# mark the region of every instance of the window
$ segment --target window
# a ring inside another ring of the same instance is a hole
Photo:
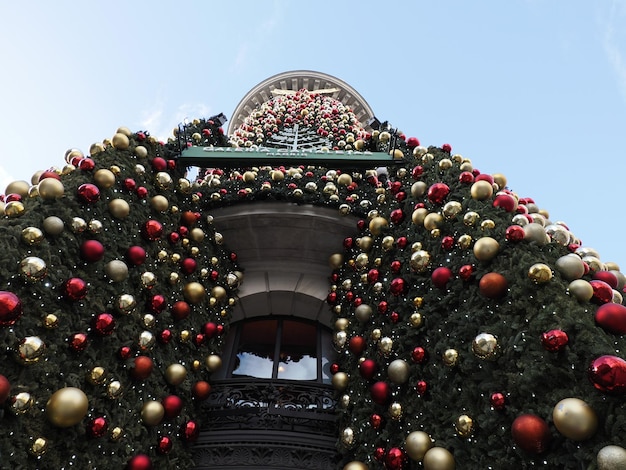
[[[249,377],[263,379],[276,379],[310,381],[325,383],[331,383],[330,366],[333,353],[330,331],[317,323],[291,318],[266,318],[243,321],[233,325],[231,329],[228,348],[231,352],[228,366],[225,371],[228,377],[235,378]]]

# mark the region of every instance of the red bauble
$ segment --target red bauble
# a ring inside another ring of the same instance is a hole
[[[217,329],[217,324],[213,322],[206,322],[203,327],[203,331],[207,338],[212,338],[216,336],[218,328]]]
[[[171,330],[167,329],[165,329],[160,333],[159,338],[159,340],[164,344],[168,344],[172,338],[172,334]]]
[[[422,176],[423,172],[423,167],[419,165],[415,167],[414,167],[412,171],[412,175],[413,179],[417,180]]]
[[[68,338],[68,342],[71,349],[76,352],[82,352],[87,348],[88,344],[88,338],[87,334],[83,333],[74,333]]]
[[[486,181],[491,185],[493,185],[495,180],[494,179],[492,175],[486,174],[482,174],[480,173],[475,176],[475,181]]]
[[[459,178],[459,182],[463,184],[472,184],[474,181],[474,176],[471,172],[467,171],[465,171],[460,173]]]
[[[374,283],[378,281],[379,277],[379,271],[376,269],[370,269],[367,274],[367,280],[369,284]]]
[[[338,300],[338,296],[336,292],[330,292],[327,296],[326,300],[329,305],[336,305]]]
[[[183,301],[176,301],[172,307],[171,312],[174,320],[179,321],[184,319],[188,317],[191,311],[191,307],[187,302]]]
[[[97,417],[90,421],[87,427],[87,433],[90,437],[95,438],[103,437],[106,433],[108,428],[108,420],[104,417]]]
[[[150,457],[144,454],[139,454],[132,457],[127,463],[126,470],[152,470],[153,466]]]
[[[511,195],[507,194],[497,194],[492,204],[494,207],[498,207],[503,209],[508,212],[515,212],[517,206],[517,202],[515,198]]]
[[[197,263],[195,259],[191,258],[186,258],[182,260],[181,265],[181,270],[186,274],[191,274],[195,271],[197,267]]]
[[[513,439],[518,446],[526,452],[533,454],[541,454],[546,450],[551,438],[550,430],[545,420],[538,416],[531,414],[525,414],[517,417],[513,422],[511,430]]]
[[[160,454],[164,455],[169,454],[172,448],[173,444],[173,442],[171,438],[167,436],[163,436],[159,438],[157,445],[157,452]]]
[[[154,170],[159,172],[161,171],[165,171],[167,168],[167,161],[164,159],[160,157],[155,157],[151,162],[151,164]]]
[[[424,348],[418,346],[413,349],[411,355],[413,362],[421,364],[422,363],[424,363],[427,358],[427,356],[426,352]]]
[[[62,288],[65,297],[69,300],[76,301],[84,299],[86,297],[88,289],[85,281],[79,278],[69,278],[64,284]]]
[[[128,248],[126,255],[128,262],[136,266],[140,265],[144,263],[146,259],[146,252],[144,248],[140,246],[135,245]]]
[[[399,273],[402,267],[401,261],[395,260],[391,262],[390,267],[390,268],[393,273]]]
[[[114,316],[108,313],[100,313],[94,318],[93,323],[93,328],[98,334],[102,336],[106,336],[110,335],[114,331],[116,322]]]
[[[503,410],[505,406],[506,402],[506,400],[505,395],[499,392],[495,392],[491,394],[490,399],[491,406],[496,410]]]
[[[444,183],[436,183],[431,185],[428,191],[427,195],[430,202],[437,204],[441,204],[445,200],[448,195],[450,191],[449,187]]]
[[[593,279],[603,281],[609,285],[613,289],[617,289],[619,283],[617,277],[613,272],[609,271],[598,271],[593,274]]]
[[[163,295],[157,294],[152,296],[149,300],[148,305],[148,309],[153,313],[160,313],[167,308],[167,300]]]
[[[149,377],[152,372],[154,366],[153,362],[151,358],[147,356],[139,356],[134,359],[134,366],[131,370],[131,374],[134,379],[139,380],[144,380]]]
[[[438,288],[445,288],[447,284],[451,279],[453,275],[452,271],[447,267],[438,267],[432,272],[431,278],[433,285]]]
[[[388,302],[384,301],[380,301],[377,307],[377,310],[379,314],[383,315],[387,313],[389,307]],[[357,300],[361,300],[359,299],[355,299],[355,306],[357,302]]]
[[[23,198],[22,197],[20,194],[15,193],[11,193],[7,195],[6,195],[4,199],[4,203],[5,201],[6,203],[16,201],[21,202]]]
[[[128,191],[134,191],[136,188],[137,187],[136,182],[134,179],[130,178],[126,178],[123,182],[123,187]]]
[[[79,163],[78,168],[83,171],[90,171],[94,169],[95,167],[95,162],[93,159],[89,158],[82,158]]]
[[[451,236],[444,236],[442,239],[441,245],[444,250],[449,251],[454,247],[455,239]]]
[[[408,459],[406,454],[404,450],[397,447],[392,447],[387,453],[385,459],[385,467],[390,470],[401,470],[406,468],[408,463]]]
[[[397,225],[398,224],[402,223],[405,217],[404,212],[400,209],[394,209],[390,214],[390,218],[391,222]]]
[[[588,376],[594,387],[602,392],[616,394],[622,394],[626,393],[626,361],[616,356],[608,355],[604,355],[593,360],[588,369]]]
[[[348,237],[343,240],[343,247],[347,250],[352,248],[354,242],[353,238],[349,237]]]
[[[542,334],[541,339],[542,346],[548,351],[553,352],[557,352],[563,349],[568,343],[569,339],[567,334],[563,331],[558,329],[554,329],[549,331]]]
[[[192,394],[196,399],[201,401],[206,400],[209,396],[211,392],[211,387],[209,383],[205,381],[197,381],[192,387]]]
[[[464,265],[459,268],[459,277],[465,281],[468,281],[472,276],[474,272],[474,267],[471,265]]]
[[[103,245],[99,241],[95,240],[87,240],[82,243],[80,249],[80,253],[82,259],[88,262],[95,262],[100,260],[103,258],[105,250]]]
[[[371,426],[375,429],[380,429],[381,425],[382,425],[383,421],[382,417],[378,414],[372,414],[370,418],[370,422]]]
[[[0,406],[7,400],[10,395],[11,386],[9,381],[5,376],[0,374]]]
[[[181,427],[181,438],[187,442],[194,442],[198,438],[200,430],[198,424],[194,421],[191,420],[184,423]]]
[[[100,190],[95,184],[86,183],[79,186],[77,190],[77,195],[79,200],[86,203],[92,204],[96,202],[100,199]]]
[[[605,282],[601,280],[591,280],[590,283],[592,287],[593,291],[592,301],[593,301],[597,304],[605,304],[613,301],[613,290],[610,285]]]
[[[442,150],[445,152],[450,153],[452,149],[451,145],[447,143],[446,143],[442,145]]]
[[[525,236],[525,232],[523,227],[518,225],[512,225],[507,228],[505,232],[505,237],[507,241],[512,242],[519,242],[523,240]]]
[[[142,199],[147,197],[148,193],[148,191],[146,187],[140,186],[141,187],[137,187],[137,188],[135,191],[138,197]]]
[[[409,137],[406,142],[406,143],[409,148],[413,148],[419,146],[420,144],[420,142],[418,138],[414,137]]]
[[[358,356],[364,351],[366,346],[366,342],[364,338],[361,336],[353,336],[349,341],[349,349],[353,354]]]
[[[486,298],[497,299],[502,297],[506,294],[508,287],[508,283],[506,278],[502,274],[491,272],[482,276],[479,282],[479,290]]]
[[[423,395],[427,392],[428,388],[428,384],[425,380],[421,380],[416,383],[416,391],[419,396]]]
[[[184,211],[181,215],[180,219],[180,223],[185,226],[187,227],[191,227],[192,226],[198,221],[199,217],[196,216],[200,214],[199,213],[191,211]]]
[[[196,346],[198,346],[202,345],[205,341],[206,339],[204,334],[200,333],[198,333],[193,337],[193,341]]]
[[[369,359],[364,359],[359,365],[359,373],[364,379],[369,380],[373,378],[376,373],[378,369],[378,366],[375,360]]]
[[[161,238],[163,234],[163,227],[161,223],[156,220],[151,219],[146,221],[143,227],[142,231],[145,238],[150,241],[155,241]]]
[[[373,458],[378,461],[381,462],[382,462],[385,457],[386,453],[384,448],[382,447],[378,447],[374,450],[373,454]]]
[[[51,170],[45,170],[39,177],[38,182],[40,182],[45,179],[50,178],[56,179],[59,180],[61,179],[59,175],[55,172]]]
[[[164,414],[165,418],[170,419],[174,418],[180,415],[183,409],[184,404],[182,399],[176,395],[169,395],[162,399],[162,403],[164,410]]]
[[[21,317],[23,310],[21,300],[16,295],[11,292],[5,291],[0,291],[0,326],[11,326]]]
[[[404,279],[400,278],[395,278],[391,281],[389,289],[391,293],[392,294],[396,296],[402,295],[406,290],[407,286],[406,287],[406,282]]]
[[[376,382],[371,386],[370,391],[374,403],[381,405],[386,405],[390,398],[390,389],[389,384],[383,381],[378,381],[380,382]]]
[[[613,334],[622,335],[626,334],[626,306],[614,303],[605,303],[598,308],[595,314],[595,322],[606,331]]]

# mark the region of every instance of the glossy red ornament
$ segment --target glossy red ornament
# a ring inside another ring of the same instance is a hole
[[[569,340],[568,335],[564,331],[557,329],[553,329],[542,334],[541,339],[542,346],[548,351],[553,352],[557,352],[561,350],[568,344]]]
[[[163,234],[163,227],[161,223],[156,220],[151,219],[146,221],[143,227],[142,233],[147,240],[151,241],[155,241],[161,238]]]
[[[617,289],[619,283],[617,277],[613,272],[609,271],[596,271],[593,276],[593,279],[603,281],[609,285],[613,289]]]
[[[326,300],[329,305],[336,305],[338,300],[338,296],[336,292],[330,292],[327,296]]]
[[[387,453],[385,457],[385,465],[386,469],[393,470],[402,470],[407,468],[408,463],[408,459],[406,454],[404,450],[398,447],[392,447]]]
[[[505,234],[505,239],[510,242],[519,242],[523,240],[525,236],[525,232],[523,227],[518,225],[511,225],[506,229]]]
[[[89,158],[83,158],[79,163],[78,168],[83,171],[90,171],[94,169],[95,167],[95,162],[93,159]]]
[[[211,392],[211,386],[208,382],[204,381],[197,381],[192,387],[192,394],[196,399],[201,401],[206,400],[209,396]]]
[[[405,215],[402,209],[394,209],[390,214],[390,218],[391,222],[397,225],[403,222],[405,218]]]
[[[403,237],[398,237],[397,241],[396,239],[396,244],[399,249],[403,249],[407,246],[408,242],[408,241],[407,237],[401,236]]]
[[[438,288],[445,288],[447,284],[452,278],[453,274],[449,267],[438,267],[432,272],[431,278],[433,285]]]
[[[219,277],[219,272],[215,270],[212,270],[210,274],[210,276],[211,280],[216,281]]]
[[[11,387],[9,380],[4,376],[5,375],[0,374],[0,406],[6,402],[6,401],[10,395]]]
[[[106,433],[108,428],[108,422],[106,418],[101,416],[102,417],[97,417],[93,419],[88,423],[87,428],[87,433],[90,437],[95,438],[103,437]]]
[[[447,143],[446,143],[442,145],[442,150],[445,152],[450,153],[452,149],[451,145]]]
[[[186,258],[182,260],[181,265],[181,271],[184,273],[188,275],[193,273],[197,268],[197,263],[195,259],[193,258]]]
[[[396,274],[399,273],[402,267],[401,261],[395,260],[391,262],[390,267],[391,271]]]
[[[409,148],[413,148],[419,146],[420,144],[420,142],[418,138],[414,137],[409,137],[406,141],[406,143]]]
[[[72,301],[76,301],[84,299],[86,297],[88,290],[87,283],[83,280],[79,278],[70,278],[64,283],[62,288],[65,298]]]
[[[449,251],[454,247],[455,239],[451,236],[444,236],[442,239],[441,245],[444,250]]]
[[[200,333],[197,334],[193,336],[193,342],[196,346],[200,346],[205,343],[206,338],[204,334]]]
[[[100,313],[94,318],[93,323],[93,328],[98,334],[102,336],[106,336],[110,335],[114,331],[116,323],[114,316],[108,313]]]
[[[173,442],[171,438],[167,436],[163,436],[158,439],[157,446],[157,451],[159,454],[166,455],[170,453],[173,445]]]
[[[508,281],[501,273],[491,272],[482,276],[479,282],[479,290],[481,294],[488,298],[495,299],[501,298],[507,293],[508,285]]]
[[[160,342],[164,344],[168,344],[171,340],[172,338],[172,334],[171,330],[167,329],[165,329],[160,333],[159,338]]]
[[[377,372],[378,368],[376,361],[369,359],[364,359],[359,365],[359,372],[362,377],[367,380],[371,380]]]
[[[442,204],[448,195],[450,191],[449,187],[444,183],[435,183],[429,187],[427,194],[429,201],[435,204]]]
[[[377,310],[379,314],[383,315],[387,313],[389,305],[388,306],[388,302],[384,301],[380,301],[377,307]],[[355,306],[356,304],[356,299],[355,301]]]
[[[472,276],[474,272],[474,267],[471,265],[464,265],[459,268],[459,277],[465,281],[468,281]]]
[[[137,186],[136,182],[134,179],[130,178],[125,178],[127,179],[124,179],[122,184],[125,190],[129,191],[130,192],[135,190]]]
[[[376,269],[370,269],[367,274],[367,282],[371,284],[377,282],[379,278],[379,271]]]
[[[370,417],[370,423],[373,428],[377,430],[380,429],[381,425],[382,425],[383,421],[382,417],[378,414],[372,414]]]
[[[149,298],[148,304],[148,309],[153,313],[159,314],[167,308],[167,300],[163,295],[157,294]]]
[[[531,454],[540,454],[546,451],[551,438],[550,430],[548,425],[545,420],[538,416],[533,414],[524,414],[517,417],[512,424],[511,431],[514,442],[524,451]]]
[[[396,296],[402,295],[406,290],[407,288],[406,282],[404,279],[400,278],[395,278],[391,281],[390,286],[390,293]]]
[[[14,293],[6,291],[0,291],[0,326],[12,326],[20,318],[23,312],[23,309],[21,301]]]
[[[348,347],[351,353],[358,356],[365,350],[366,344],[365,339],[361,336],[354,336],[349,341],[349,345]]]
[[[622,335],[626,334],[626,306],[614,303],[606,303],[597,308],[595,315],[595,322],[606,331],[613,334]]]
[[[60,181],[60,175],[55,172],[51,170],[47,170],[42,173],[41,174],[38,179],[38,183],[45,179],[50,178],[52,178]]]
[[[486,181],[490,184],[493,185],[495,180],[494,179],[492,175],[488,174],[477,173],[479,174],[475,175],[475,181]]]
[[[74,333],[68,338],[68,342],[71,349],[76,352],[82,352],[87,348],[88,344],[88,338],[87,334],[83,333]]]
[[[119,348],[118,353],[119,357],[123,360],[125,360],[130,359],[130,358],[132,354],[132,349],[127,346],[123,346]]]
[[[185,319],[190,315],[191,311],[191,307],[187,302],[183,301],[178,301],[173,304],[171,311],[172,316],[175,321],[179,321]]]
[[[498,207],[505,210],[507,212],[515,212],[517,206],[517,202],[515,198],[511,195],[507,194],[497,194],[492,203],[493,207]]]
[[[196,224],[197,221],[199,220],[198,213],[191,211],[183,211],[180,218],[180,223],[185,226],[187,227],[191,227]]]
[[[419,346],[413,349],[411,353],[411,357],[413,362],[418,363],[420,364],[425,362],[426,358],[426,352],[424,348]]]
[[[417,180],[422,176],[423,172],[423,167],[419,165],[417,166],[415,166],[412,170],[412,175],[413,179]]]
[[[349,237],[348,237],[343,240],[343,247],[347,250],[351,249],[354,243],[354,242],[353,238]]]
[[[153,470],[152,462],[149,456],[143,454],[139,454],[132,457],[128,462],[125,470]]]
[[[374,450],[373,454],[373,458],[378,461],[381,462],[382,462],[385,457],[386,453],[384,448],[382,447],[378,447]]]
[[[95,184],[86,183],[79,186],[77,190],[77,196],[80,201],[85,203],[92,204],[96,202],[100,199],[100,190]]]
[[[402,187],[402,183],[399,181],[394,181],[389,184],[389,189],[392,194],[396,194],[400,191]]]
[[[358,221],[357,222],[357,228],[361,231],[362,231],[367,227],[367,223],[365,220],[361,219]]]
[[[390,319],[394,324],[398,322],[400,318],[400,317],[399,313],[394,311],[394,312],[391,313],[389,317],[390,317]]]
[[[6,203],[11,202],[18,201],[16,202],[21,202],[23,199],[21,195],[16,193],[11,193],[7,195],[6,195],[4,199],[4,200]]]
[[[592,300],[597,304],[605,304],[613,301],[613,290],[610,285],[603,281],[595,279],[589,282],[592,287],[593,291]]]
[[[428,385],[426,381],[422,380],[421,380],[416,383],[416,391],[419,396],[423,395],[426,393],[428,389]]]
[[[378,381],[373,384],[370,388],[371,397],[374,402],[379,405],[386,405],[390,398],[390,389],[389,384],[383,381]]]
[[[617,394],[622,394],[626,393],[626,361],[620,357],[609,355],[603,355],[593,360],[588,369],[588,376],[593,385],[596,389],[606,393]]]
[[[162,403],[164,410],[164,415],[166,419],[171,419],[179,416],[183,409],[184,403],[182,399],[176,395],[168,395],[162,399]]]
[[[131,374],[134,379],[139,380],[144,380],[150,376],[153,370],[154,365],[152,360],[150,357],[141,355],[142,356],[137,356],[134,360],[134,366],[131,370]]]
[[[148,195],[148,191],[146,187],[140,186],[141,187],[137,187],[137,188],[135,191],[138,197],[142,199],[147,197]]]
[[[181,427],[181,438],[187,442],[192,442],[196,441],[199,435],[200,430],[198,425],[195,421],[191,420],[184,423]]]
[[[459,181],[460,183],[468,185],[473,183],[474,181],[474,176],[471,172],[467,171],[465,171],[460,173],[459,177]]]
[[[333,375],[340,371],[341,370],[339,364],[335,363],[332,363],[330,367],[330,371]]]
[[[206,322],[203,327],[203,331],[207,338],[212,338],[216,336],[217,334],[218,326],[216,323],[212,322]]]
[[[136,245],[128,248],[126,254],[126,258],[129,263],[136,266],[140,265],[144,263],[147,255],[145,249],[140,246]]]
[[[354,298],[354,293],[351,291],[347,291],[345,295],[345,299],[349,302],[353,302],[352,301]]]
[[[164,159],[160,157],[155,157],[151,162],[151,164],[154,170],[158,172],[165,171],[167,168],[167,161]]]
[[[506,400],[505,395],[499,392],[495,392],[491,394],[490,399],[491,406],[496,410],[503,410],[506,404]]]

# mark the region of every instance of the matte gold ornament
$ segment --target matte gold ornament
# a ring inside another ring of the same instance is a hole
[[[360,253],[356,258],[355,263],[357,267],[362,269],[367,267],[369,263],[369,259],[368,255],[364,253]]]
[[[206,296],[206,292],[204,286],[197,282],[190,282],[184,286],[183,293],[186,300],[194,304],[200,303]]]
[[[110,262],[106,263],[104,269],[105,273],[110,280],[114,282],[121,282],[127,279],[129,272],[128,267],[124,261],[118,260],[111,260]]]
[[[474,428],[474,424],[473,419],[469,416],[464,414],[458,417],[455,423],[455,428],[459,436],[464,437],[469,437],[473,432]]]
[[[570,253],[557,259],[555,264],[556,268],[559,272],[566,280],[571,281],[581,278],[585,272],[585,265],[581,258],[576,253]]]
[[[47,273],[47,266],[45,262],[40,258],[34,256],[30,256],[21,260],[19,267],[19,271],[24,279],[30,282],[36,282],[41,280],[46,277]]]
[[[118,132],[112,137],[111,142],[111,144],[117,149],[121,150],[125,150],[129,148],[130,144],[130,142],[129,137],[124,133]]]
[[[448,349],[444,352],[443,356],[443,360],[444,364],[450,367],[452,367],[456,365],[459,357],[458,352],[456,349]]]
[[[189,233],[189,235],[190,239],[198,243],[200,243],[204,241],[205,237],[205,232],[201,229],[196,227],[192,229]]]
[[[31,246],[37,245],[43,241],[44,237],[43,232],[39,228],[30,226],[23,229],[21,233],[21,239],[26,245]]]
[[[401,359],[396,359],[389,364],[387,371],[389,379],[392,383],[397,384],[401,384],[406,383],[409,377],[410,370],[409,366],[405,360]]]
[[[473,249],[474,256],[480,261],[488,261],[493,259],[498,253],[500,247],[498,241],[493,238],[489,237],[480,237],[475,243]]]
[[[471,195],[473,199],[478,200],[485,200],[490,198],[493,194],[493,188],[492,184],[487,181],[483,180],[478,180],[473,183],[470,189]]]
[[[50,329],[56,328],[58,325],[58,317],[54,314],[47,314],[44,318],[44,319],[43,323],[45,328]]]
[[[388,410],[390,417],[394,420],[400,420],[403,414],[403,409],[401,404],[397,402],[392,402],[388,409]]]
[[[550,241],[549,237],[546,233],[544,227],[538,223],[534,222],[528,224],[523,227],[525,232],[524,239],[529,242],[535,242],[537,245],[542,246],[548,244]]]
[[[440,447],[433,447],[428,450],[424,456],[423,461],[424,470],[455,470],[456,465],[454,457],[447,449]]]
[[[365,252],[369,252],[372,249],[374,241],[372,237],[366,236],[364,236],[357,239],[357,245],[361,250]]]
[[[167,382],[171,385],[176,386],[181,385],[184,381],[187,375],[187,370],[184,365],[180,364],[172,364],[167,367],[165,373],[165,377]]]
[[[414,198],[418,198],[424,195],[427,191],[428,187],[425,182],[421,181],[419,181],[412,184],[411,189],[411,194]]]
[[[333,375],[331,380],[333,387],[338,391],[343,391],[347,388],[349,381],[349,375],[344,372],[338,372]]]
[[[405,443],[405,450],[410,458],[415,461],[421,461],[428,450],[433,446],[433,442],[430,436],[426,432],[420,431],[415,431],[406,436]]]
[[[210,372],[214,372],[220,369],[222,365],[222,360],[220,356],[215,354],[208,355],[205,361],[205,365],[208,371]]]
[[[124,430],[120,427],[115,427],[111,430],[110,435],[110,437],[109,437],[111,441],[115,442],[122,438],[124,434]]]
[[[23,414],[29,411],[34,403],[34,400],[31,394],[27,392],[22,392],[17,394],[11,398],[11,403],[10,407],[12,412],[18,415]]]
[[[211,291],[211,295],[221,302],[225,300],[227,297],[227,292],[225,288],[221,286],[214,286]]]
[[[117,130],[116,133],[120,133],[128,137],[131,137],[132,133],[129,128],[128,128],[124,126],[120,126]]]
[[[107,169],[98,169],[94,174],[94,180],[97,186],[102,189],[107,189],[112,187],[115,183],[116,179],[115,174],[111,170]]]
[[[369,470],[369,468],[365,463],[358,461],[352,461],[348,463],[343,467],[343,470]]]
[[[164,196],[160,195],[156,195],[150,199],[150,204],[153,209],[159,212],[166,212],[169,206],[169,202],[167,198]]]
[[[343,331],[347,329],[350,323],[348,319],[346,318],[340,318],[335,321],[335,328],[340,331]]]
[[[559,432],[569,439],[576,441],[582,441],[591,438],[596,432],[598,425],[598,419],[594,410],[583,400],[576,398],[566,398],[557,403],[554,408],[552,415],[555,426]]]
[[[41,198],[45,200],[52,200],[60,198],[64,195],[64,187],[63,183],[55,178],[44,178],[38,185],[38,191]]]
[[[39,437],[34,440],[29,449],[30,454],[36,457],[41,457],[47,452],[48,448],[48,440],[44,437]]]
[[[350,447],[354,445],[355,441],[355,435],[353,429],[349,427],[345,428],[341,431],[341,441],[343,445],[349,448]]]
[[[46,346],[42,339],[37,336],[28,336],[21,340],[17,348],[19,361],[25,364],[34,364],[40,360],[45,352]]]
[[[475,337],[472,343],[472,350],[476,357],[483,359],[493,359],[497,352],[498,344],[497,339],[494,335],[487,333],[481,333]]]
[[[58,236],[63,232],[64,228],[64,224],[63,220],[58,217],[54,216],[50,216],[45,218],[42,225],[43,228],[46,233],[53,236]]]
[[[528,276],[534,283],[539,284],[543,284],[549,282],[552,278],[552,272],[551,268],[547,265],[542,263],[536,263],[529,268],[528,272]]]
[[[19,201],[11,201],[6,203],[4,207],[4,215],[10,218],[16,218],[22,216],[25,212],[25,207],[23,203]]]
[[[84,418],[87,413],[89,406],[88,398],[81,389],[74,387],[65,387],[55,392],[49,399],[46,405],[46,415],[48,419],[53,425],[64,428],[76,425]]]
[[[378,236],[389,226],[389,222],[383,217],[378,216],[371,219],[369,223],[369,230],[374,236]]]
[[[123,390],[122,383],[117,380],[115,380],[110,382],[107,388],[107,394],[111,399],[115,399],[121,397]]]
[[[23,197],[27,197],[30,185],[27,181],[21,180],[17,180],[19,181],[14,181],[8,184],[5,189],[4,194],[14,194],[12,193],[18,194]]]
[[[90,372],[87,375],[87,381],[94,385],[102,384],[106,377],[106,373],[104,368],[100,366],[95,366],[97,367],[92,368]]]
[[[598,470],[621,470],[626,468],[626,449],[617,445],[609,445],[602,448],[598,453],[596,458]]]
[[[134,151],[136,156],[139,158],[145,158],[148,156],[148,152],[147,148],[141,145],[138,145],[135,149]]]
[[[362,304],[358,306],[357,306],[355,310],[355,318],[361,323],[365,323],[369,321],[373,312],[372,307],[366,304]]]
[[[438,213],[429,213],[424,219],[423,223],[425,229],[430,231],[434,230],[438,228],[443,224],[444,220],[443,216]]]
[[[160,401],[152,400],[145,403],[142,408],[141,413],[141,418],[144,423],[148,426],[155,426],[159,424],[163,419],[165,414],[165,410]]]
[[[106,149],[103,143],[98,142],[91,145],[89,151],[90,156],[94,156],[102,152]]]

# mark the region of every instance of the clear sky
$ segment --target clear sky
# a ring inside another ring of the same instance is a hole
[[[87,152],[91,144],[111,137],[119,125],[166,139],[180,121],[223,113],[229,117],[241,98],[255,85],[276,73],[299,69],[318,70],[350,83],[368,102],[380,120],[386,120],[425,145],[449,144],[482,172],[505,174],[510,188],[522,197],[531,197],[557,221],[564,221],[584,245],[598,249],[603,261],[614,261],[626,270],[626,1],[553,0],[461,1],[319,1],[313,2],[248,0],[167,2],[161,1],[52,2],[35,0],[28,2],[0,2],[0,110],[0,194],[10,180],[28,180],[35,171],[64,165],[64,151],[75,147]]]

